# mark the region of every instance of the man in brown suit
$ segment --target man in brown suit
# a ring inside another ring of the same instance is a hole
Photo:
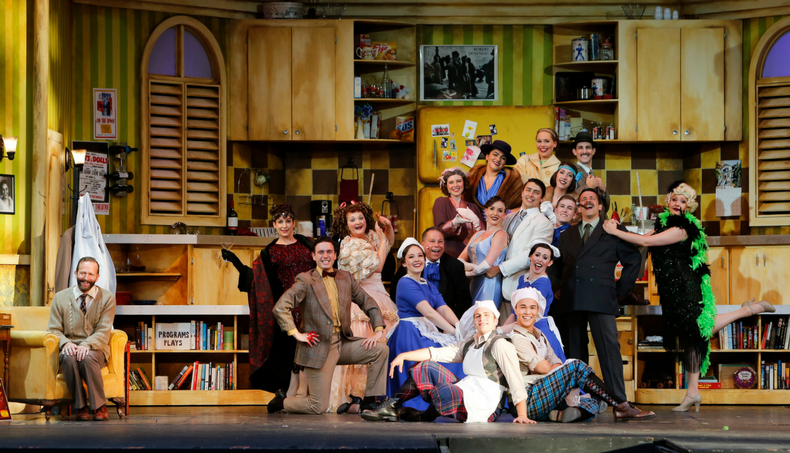
[[[94,420],[106,421],[109,417],[106,407],[106,400],[101,370],[105,365],[110,354],[109,341],[116,309],[115,298],[113,294],[95,285],[99,275],[99,264],[93,257],[84,257],[79,260],[75,274],[77,285],[58,292],[52,300],[48,331],[58,335],[60,351],[59,360],[61,369],[77,410],[76,419],[80,421],[88,421],[92,412]],[[83,380],[87,389],[87,395],[83,384]]]
[[[284,389],[279,390],[267,407],[270,414],[284,409],[287,413],[321,414],[326,411],[329,403],[332,376],[336,365],[368,364],[368,376],[363,407],[371,407],[374,397],[386,395],[386,369],[389,353],[388,347],[379,341],[384,337],[384,323],[377,303],[365,293],[350,273],[333,269],[336,256],[335,246],[330,238],[323,236],[316,241],[313,253],[317,266],[315,270],[302,273],[297,276],[293,285],[278,301],[273,311],[281,329],[297,340],[294,363],[305,367],[310,396],[286,397]],[[374,335],[366,339],[354,337],[351,328],[351,302],[358,305],[367,315],[375,331]],[[304,331],[309,333],[300,332],[294,324],[292,310],[301,305]]]

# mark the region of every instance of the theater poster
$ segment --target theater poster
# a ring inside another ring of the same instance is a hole
[[[97,88],[93,88],[94,112],[94,140],[117,140],[118,136],[117,123],[117,110],[118,106],[117,89]]]

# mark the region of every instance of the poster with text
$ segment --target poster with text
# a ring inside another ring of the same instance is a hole
[[[452,101],[483,100],[494,101],[498,100],[498,80],[497,69],[498,47],[494,45],[422,45],[420,49],[420,62],[422,69],[420,73],[420,101]]]
[[[93,118],[94,124],[94,134],[93,138],[96,140],[107,139],[115,140],[118,138],[117,121],[117,111],[118,105],[117,93],[116,89],[97,88],[93,88],[94,112]]]
[[[86,149],[85,161],[80,176],[79,192],[80,196],[86,193],[89,194],[96,215],[109,215],[109,192],[107,189],[107,179],[106,175],[109,171],[109,142],[73,141],[72,146],[76,149]]]

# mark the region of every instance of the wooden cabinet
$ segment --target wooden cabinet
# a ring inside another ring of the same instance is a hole
[[[615,77],[615,99],[556,102],[557,106],[569,111],[572,117],[582,118],[589,129],[591,122],[605,125],[611,122],[616,128],[616,142],[650,141],[733,141],[742,139],[742,27],[739,21],[719,20],[680,20],[676,21],[608,21],[556,24],[553,35],[555,87],[556,100],[556,73],[561,72],[591,72],[598,76]],[[615,61],[569,62],[571,40],[590,33],[615,37]]]
[[[711,285],[716,301],[717,305],[727,305],[731,303],[730,292],[730,252],[728,248],[724,247],[710,247],[708,253],[708,261],[710,272],[710,279]],[[743,301],[736,301],[739,304]]]
[[[249,99],[248,106],[248,139],[273,141],[302,140],[335,140],[335,29],[328,27],[303,28],[254,27],[248,29],[248,71],[247,75]]]
[[[719,141],[724,139],[724,62],[722,57],[724,46],[724,28],[685,29],[669,28],[646,28],[637,30],[637,138],[641,141]]]
[[[790,247],[782,246],[749,246],[730,249],[731,257],[730,289],[732,304],[741,303],[752,298],[763,299],[774,304],[781,303],[783,297],[790,289],[787,278],[787,270],[790,265]]]

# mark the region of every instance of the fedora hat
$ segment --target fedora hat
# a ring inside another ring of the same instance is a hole
[[[575,149],[578,143],[586,142],[591,144],[592,148],[596,148],[596,144],[593,139],[592,135],[588,132],[582,131],[576,134],[574,139],[573,148]]]
[[[512,154],[511,150],[511,146],[506,142],[501,140],[495,140],[493,143],[480,146],[481,152],[483,155],[487,155],[491,151],[495,149],[503,153],[506,157],[506,165],[516,165],[517,159]]]

